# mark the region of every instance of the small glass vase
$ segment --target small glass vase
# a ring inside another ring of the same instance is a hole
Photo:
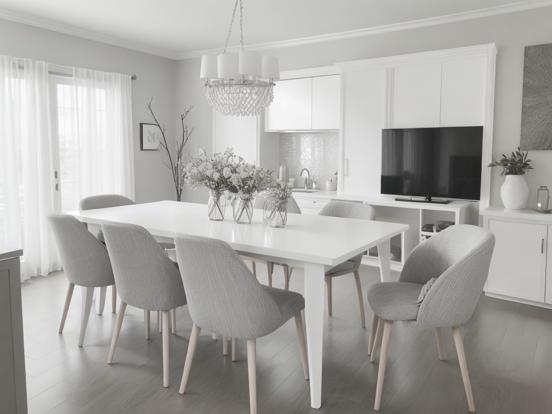
[[[215,221],[222,221],[224,220],[226,205],[226,197],[224,193],[219,191],[209,190],[209,197],[207,206],[208,208],[208,219]]]
[[[252,220],[253,214],[253,197],[236,197],[233,203],[233,213],[234,219],[236,223],[245,224],[250,224]]]
[[[287,220],[287,200],[267,200],[264,205],[263,212],[264,210],[264,221],[268,226],[276,228],[282,228],[286,226]]]

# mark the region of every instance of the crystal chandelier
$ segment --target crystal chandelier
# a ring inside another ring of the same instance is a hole
[[[244,50],[243,33],[243,5],[242,0],[236,0],[233,11],[223,53],[216,55],[202,55],[200,77],[205,83],[205,90],[207,101],[216,111],[224,115],[241,116],[253,116],[260,115],[264,109],[270,105],[273,99],[274,80],[279,79],[279,71],[278,60],[272,56],[262,55],[257,52]],[[240,49],[238,54],[227,53],[228,45],[238,6],[240,13]]]

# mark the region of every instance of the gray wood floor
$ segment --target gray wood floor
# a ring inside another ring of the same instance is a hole
[[[155,332],[149,342],[144,339],[143,313],[131,308],[124,323],[113,366],[105,363],[115,317],[108,302],[104,316],[91,315],[84,348],[77,348],[80,311],[80,292],[75,292],[64,334],[58,336],[57,331],[67,283],[62,273],[52,277],[35,279],[23,285],[23,304],[29,413],[248,413],[247,367],[244,344],[240,344],[240,359],[237,363],[221,356],[221,343],[204,332],[200,338],[186,396],[180,396],[177,392],[191,325],[185,308],[178,311],[178,331],[171,341],[171,387],[162,389],[161,364],[161,337]],[[319,410],[310,409],[307,383],[303,380],[294,325],[290,322],[273,334],[259,340],[257,351],[259,413],[363,413],[372,412],[378,364],[370,364],[366,353],[368,332],[360,328],[353,278],[345,276],[334,281],[334,316],[326,321],[324,352],[323,408]],[[473,319],[465,329],[465,344],[478,413],[551,413],[552,407],[552,311],[487,298],[483,298]],[[383,398],[382,413],[466,413],[467,407],[451,335],[446,338],[447,361],[438,361],[431,331],[418,331],[406,325],[397,325],[392,333],[389,360]],[[362,273],[364,288],[377,280],[377,272],[366,267]],[[291,289],[302,291],[304,282],[300,271],[292,277]],[[281,285],[284,280],[279,273],[274,280]],[[372,319],[368,310],[367,321]]]

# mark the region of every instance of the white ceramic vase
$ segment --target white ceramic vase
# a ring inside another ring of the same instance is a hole
[[[523,175],[506,175],[505,180],[500,191],[501,198],[505,209],[513,210],[526,209],[529,192],[529,188]]]

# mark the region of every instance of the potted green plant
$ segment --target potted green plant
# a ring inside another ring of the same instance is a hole
[[[502,158],[489,164],[489,167],[502,167],[501,175],[505,176],[505,180],[501,188],[500,195],[505,208],[512,210],[522,209],[526,207],[529,193],[529,189],[524,176],[527,171],[533,169],[530,158],[528,160],[528,152],[523,152],[518,146],[517,150],[508,155],[502,153]]]

